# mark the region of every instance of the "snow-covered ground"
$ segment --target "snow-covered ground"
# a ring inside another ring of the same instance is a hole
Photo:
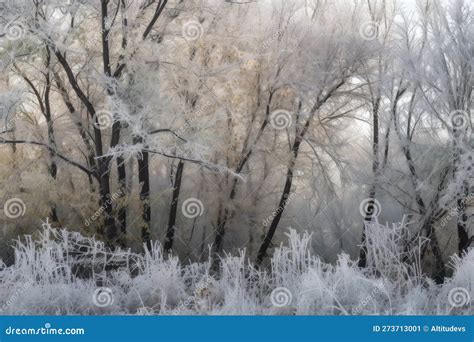
[[[347,255],[340,255],[336,265],[323,264],[309,249],[311,235],[299,235],[291,229],[288,234],[288,244],[275,249],[269,267],[259,271],[250,265],[243,250],[238,256],[228,256],[222,259],[220,273],[211,275],[208,263],[182,265],[177,258],[165,256],[159,244],[155,244],[152,251],[143,255],[122,251],[107,253],[103,243],[66,230],[56,230],[45,224],[38,238],[26,237],[17,240],[15,247],[15,264],[0,267],[0,307],[2,314],[95,315],[122,314],[155,315],[175,315],[179,314],[216,315],[242,314],[248,315],[332,315],[373,314],[403,315],[414,314],[445,315],[469,315],[474,313],[471,300],[474,294],[474,253],[472,249],[463,259],[453,258],[451,264],[454,270],[453,275],[442,285],[436,285],[429,279],[418,273],[418,265],[406,265],[396,262],[397,254],[390,242],[383,241],[384,232],[394,234],[386,227],[377,225],[378,233],[369,235],[369,256],[377,257],[378,264],[361,271]]]

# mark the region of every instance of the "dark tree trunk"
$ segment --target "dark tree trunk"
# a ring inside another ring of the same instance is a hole
[[[425,220],[421,228],[421,232],[426,232],[435,260],[435,273],[433,277],[436,283],[440,284],[444,282],[446,271],[440,246],[434,228],[434,218],[438,208],[433,209],[428,215],[426,206],[421,194],[418,184],[419,179],[416,170],[414,161],[412,157],[410,146],[411,140],[410,138],[411,132],[412,110],[415,98],[415,91],[413,94],[410,101],[408,116],[408,123],[406,133],[406,137],[402,136],[397,115],[397,110],[398,102],[400,98],[406,90],[406,88],[398,89],[392,108],[392,114],[395,130],[402,146],[402,150],[410,172],[410,180],[415,194],[415,198],[420,214]],[[434,203],[436,207],[437,207],[438,199],[436,196]],[[438,187],[438,193],[442,190]],[[421,255],[425,255],[423,251]]]
[[[58,60],[66,73],[68,80],[76,95],[86,108],[90,116],[91,120],[95,120],[93,130],[94,135],[95,155],[96,157],[100,157],[97,162],[97,171],[95,174],[99,182],[100,204],[104,208],[105,232],[99,227],[99,233],[105,233],[109,245],[113,247],[116,242],[117,236],[117,230],[111,204],[110,187],[110,166],[111,158],[103,158],[103,150],[102,135],[96,114],[95,108],[81,88],[72,70],[65,57],[56,48],[54,52]],[[116,135],[117,131],[113,129],[111,148],[118,142],[119,135]],[[114,129],[117,125],[114,122]]]
[[[44,112],[47,125],[48,143],[53,149],[56,149],[56,143],[55,139],[53,123],[52,118],[50,98],[51,86],[51,77],[49,69],[50,67],[51,57],[50,52],[48,47],[46,47],[46,64],[45,66],[47,71],[45,76],[46,80],[46,84],[44,94]],[[48,168],[51,177],[56,181],[57,175],[57,165],[55,159],[54,153],[50,149],[50,164]],[[58,223],[58,218],[56,206],[54,203],[51,203],[50,218],[54,222]]]
[[[51,161],[49,166],[48,169],[50,175],[55,181],[57,177],[57,165],[54,158],[54,154],[50,151],[50,157]],[[50,215],[49,216],[52,221],[53,222],[58,223],[59,221],[57,213],[56,205],[53,203],[51,205]],[[48,122],[48,137],[49,141],[54,143],[54,131],[52,126],[52,122]]]
[[[182,175],[184,167],[184,161],[180,160],[177,167],[176,173],[174,178],[173,191],[168,223],[166,238],[165,244],[164,245],[164,249],[169,252],[173,251],[172,250],[175,232],[175,227],[179,197],[181,187],[182,179]]]
[[[117,159],[117,165],[118,181],[120,193],[119,197],[122,201],[127,195],[126,172],[126,168],[125,161],[123,157],[119,156]],[[119,242],[122,247],[126,247],[127,229],[127,208],[125,204],[120,202],[118,212],[118,220],[119,224],[120,232]]]
[[[261,265],[263,260],[266,255],[285,208],[290,194],[292,184],[294,167],[296,163],[301,144],[310,126],[313,116],[321,107],[333,94],[336,91],[345,83],[345,79],[341,79],[338,83],[334,84],[332,88],[327,91],[325,95],[317,100],[310,111],[311,114],[301,129],[298,125],[295,134],[295,139],[291,149],[291,158],[288,166],[285,184],[280,199],[278,208],[276,210],[277,214],[272,221],[265,237],[259,249],[256,262],[257,266]]]
[[[433,277],[437,284],[443,283],[446,275],[446,268],[443,261],[441,249],[438,241],[434,227],[435,222],[446,212],[443,210],[439,209],[439,202],[441,191],[445,188],[450,168],[448,165],[442,172],[440,180],[438,184],[436,193],[429,206],[431,208],[422,225],[420,232],[422,235],[424,232],[430,241],[429,244],[424,246],[421,257],[423,260],[427,247],[430,246],[435,258],[435,267],[436,271]],[[421,235],[417,233],[412,240],[412,242]]]
[[[214,243],[211,247],[211,270],[214,272],[218,272],[220,263],[219,260],[219,254],[222,249],[224,234],[225,221],[222,221],[227,219],[228,212],[227,208],[222,209],[224,205],[221,203],[219,203],[219,207],[216,226],[216,234],[215,238]],[[204,246],[204,238],[202,244]]]
[[[111,157],[102,159],[103,165],[99,165],[99,169],[103,169],[103,172],[100,172],[101,182],[101,197],[108,197],[108,201],[106,205],[106,232],[108,241],[113,244],[113,248],[117,243],[122,244],[121,239],[115,218],[113,215],[113,209],[110,196],[111,191],[110,186]],[[101,0],[101,23],[102,57],[104,74],[108,77],[112,77],[110,58],[109,39],[110,28],[107,24],[108,19],[108,0]],[[112,124],[112,133],[110,143],[110,147],[112,148],[117,145],[120,139],[120,122],[116,121]],[[106,90],[110,97],[115,91],[109,87]],[[103,155],[101,146],[100,151],[99,156]],[[120,175],[121,170],[118,170]]]
[[[81,118],[76,116],[80,115],[76,110],[68,93],[59,75],[53,72],[54,77],[56,85],[60,93],[64,103],[68,110],[76,126],[80,136],[85,146],[88,153],[86,157],[88,168],[95,171],[97,170],[97,166],[94,154],[94,148],[90,137],[84,126],[81,121]],[[93,179],[89,174],[89,182],[92,187]]]
[[[467,251],[470,245],[472,238],[469,238],[467,227],[468,217],[466,211],[467,206],[466,199],[469,195],[469,191],[467,186],[465,186],[464,193],[464,198],[459,199],[457,202],[459,213],[457,220],[458,244],[458,254],[461,258]]]
[[[216,232],[214,242],[212,246],[212,251],[211,255],[212,259],[213,269],[218,269],[218,255],[222,252],[223,246],[224,237],[227,223],[231,214],[231,212],[226,205],[223,209],[224,210],[220,210],[218,215]],[[229,202],[234,200],[237,193],[238,178],[234,178],[232,182],[232,186],[229,195]],[[246,157],[244,157],[239,165],[236,169],[235,173],[239,174],[250,156],[252,150],[250,150]]]
[[[437,284],[443,284],[446,276],[446,271],[439,242],[437,238],[436,233],[434,229],[434,221],[432,216],[426,221],[426,225],[421,229],[426,232],[426,234],[429,239],[429,244],[433,253],[435,261],[435,272],[433,278]]]
[[[267,233],[261,245],[257,254],[257,258],[256,263],[260,266],[267,253],[267,250],[270,246],[273,237],[280,221],[288,200],[290,194],[293,178],[293,173],[303,136],[299,134],[296,138],[292,148],[292,157],[288,167],[287,172],[286,179],[282,194],[280,198],[279,204],[276,211],[276,215],[273,219],[271,223]]]
[[[436,234],[434,227],[434,217],[433,213],[437,211],[436,209],[432,210],[425,222],[421,228],[422,232],[426,232],[426,235],[429,240],[429,244],[433,252],[435,260],[435,266],[436,270],[433,279],[439,284],[443,284],[446,273],[446,271],[441,249]],[[404,150],[405,156],[410,169],[411,181],[413,185],[415,193],[415,199],[418,205],[421,215],[426,218],[427,213],[426,206],[421,196],[421,194],[417,186],[417,176],[413,161],[408,146],[404,146]],[[436,207],[438,202],[436,199]]]
[[[150,221],[151,217],[150,198],[150,188],[149,165],[149,153],[145,151],[142,151],[141,155],[138,159],[138,179],[141,186],[140,193],[140,199],[142,203],[142,213],[143,225],[141,229],[142,242],[143,242],[148,250],[151,250],[151,236]],[[141,137],[135,141],[137,143],[142,143]]]
[[[107,161],[102,159],[98,163],[99,180],[100,206],[104,209],[105,229],[104,233],[107,239],[107,244],[112,248],[115,246],[117,238],[117,228],[115,220],[113,214],[110,191],[110,165]]]
[[[216,233],[214,241],[214,243],[212,246],[212,258],[214,262],[214,264],[217,263],[219,255],[222,251],[225,232],[225,227],[227,223],[228,217],[230,213],[228,208],[226,207],[220,212],[223,212],[222,216],[220,215],[219,215],[217,223]]]
[[[466,199],[469,194],[469,184],[467,179],[462,179],[462,187],[458,194],[457,205],[458,211],[459,213],[457,219],[458,247],[458,255],[461,256],[466,252],[470,244],[470,240],[467,229],[467,223],[468,219],[466,211]],[[463,151],[461,139],[466,135],[466,130],[456,127],[453,129],[453,149],[454,153],[453,164],[453,178],[455,178],[461,174],[459,171]]]
[[[375,211],[375,198],[376,192],[375,185],[372,185],[369,194],[369,200],[367,204],[366,209],[363,226],[361,242],[361,247],[359,257],[358,266],[364,269],[367,265],[367,249],[366,224],[370,223],[373,218],[373,214]]]
[[[50,97],[52,83],[51,82],[51,72],[50,68],[51,64],[51,59],[50,48],[46,45],[45,52],[45,81],[44,94],[40,95],[40,90],[34,84],[22,71],[15,66],[16,69],[32,90],[38,102],[41,112],[45,119],[47,126],[47,137],[50,160],[48,167],[48,172],[52,178],[56,180],[57,176],[57,165],[55,159],[56,144],[55,140],[54,131],[51,108]],[[58,218],[55,204],[51,202],[51,207],[49,217],[53,222],[58,222]],[[16,148],[14,144],[12,148]]]
[[[366,227],[367,223],[371,222],[373,217],[376,192],[376,186],[378,178],[379,170],[379,161],[378,157],[379,141],[379,107],[381,99],[379,95],[375,100],[373,104],[373,137],[372,148],[373,158],[372,169],[374,180],[369,193],[369,201],[366,209],[362,231],[361,246],[358,264],[359,267],[364,268],[367,266],[367,254]]]
[[[269,94],[268,100],[265,111],[265,119],[260,126],[256,137],[251,146],[247,147],[249,143],[251,129],[247,134],[241,158],[235,170],[235,174],[240,174],[253,153],[253,149],[261,138],[268,124],[268,120],[270,113],[270,108],[274,93],[272,90]],[[212,248],[212,258],[214,264],[218,262],[218,256],[222,250],[226,226],[230,215],[230,211],[225,204],[223,210],[219,210],[218,220],[215,238]],[[238,179],[234,177],[229,195],[229,202],[233,201],[237,193]]]

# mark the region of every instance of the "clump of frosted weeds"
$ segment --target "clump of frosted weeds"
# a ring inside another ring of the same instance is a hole
[[[160,244],[155,242],[150,250],[145,249],[145,253],[143,257],[138,257],[136,263],[136,268],[138,275],[132,278],[123,273],[120,282],[128,294],[125,304],[125,306],[131,310],[136,310],[145,308],[149,311],[154,312],[163,312],[166,308],[176,306],[185,294],[184,279],[182,276],[181,267],[178,258],[174,256],[166,258]]]
[[[368,269],[372,274],[376,274],[385,279],[397,280],[401,279],[405,280],[399,284],[404,285],[411,287],[410,288],[421,284],[423,279],[421,271],[421,261],[420,259],[422,247],[428,241],[420,237],[412,241],[410,236],[409,225],[405,218],[399,223],[394,223],[391,227],[388,225],[381,225],[377,221],[365,224],[367,245],[367,261]]]
[[[474,276],[474,254],[472,250],[462,258],[456,257],[452,259],[453,276],[442,285],[436,285],[420,273],[419,255],[423,241],[406,245],[407,224],[403,222],[392,226],[383,226],[376,222],[367,226],[368,256],[368,267],[362,270],[347,254],[341,254],[333,265],[322,262],[310,249],[311,235],[307,233],[299,234],[294,230],[287,232],[288,244],[276,248],[268,270],[257,270],[246,258],[244,249],[236,255],[226,255],[221,260],[220,272],[211,275],[209,262],[182,265],[177,257],[164,253],[160,244],[156,242],[143,255],[124,250],[109,251],[102,242],[62,229],[53,229],[46,223],[36,238],[26,236],[14,241],[15,263],[9,267],[0,261],[0,313],[5,314],[88,314],[189,315],[266,314],[313,315],[317,314],[340,315],[375,314],[457,314],[468,315],[473,313],[472,305]]]
[[[440,298],[448,298],[448,301],[442,301],[439,305],[445,312],[445,314],[461,314],[472,315],[474,312],[474,266],[474,248],[472,248],[461,258],[456,255],[452,257],[450,265],[454,271],[453,275],[444,285],[440,293]]]
[[[221,260],[221,276],[216,287],[218,287],[214,301],[216,304],[220,304],[213,313],[220,314],[236,314],[245,313],[250,315],[259,313],[260,309],[257,294],[249,284],[249,279],[256,279],[259,273],[245,263],[245,251],[241,250],[238,256],[227,256]]]
[[[290,314],[323,314],[330,315],[349,314],[371,311],[380,311],[387,303],[386,291],[382,280],[369,277],[360,270],[347,254],[340,255],[336,265],[325,264],[316,256],[312,255],[310,247],[311,235],[304,233],[300,235],[293,229],[287,234],[289,241],[288,246],[281,246],[276,250],[272,259],[272,270],[273,284],[276,290],[280,287],[287,289],[291,297],[287,306],[281,308],[277,306],[272,312]],[[366,309],[363,304],[364,298],[369,298],[370,304]],[[352,309],[360,307],[357,312]]]

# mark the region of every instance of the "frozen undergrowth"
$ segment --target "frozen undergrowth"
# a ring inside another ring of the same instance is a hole
[[[10,267],[0,264],[0,309],[2,314],[142,314],[164,314],[168,315],[185,314],[217,315],[240,314],[248,315],[263,314],[317,315],[378,314],[461,314],[466,315],[474,313],[471,300],[474,294],[474,250],[463,258],[453,258],[451,264],[455,273],[442,285],[437,285],[421,274],[416,255],[420,245],[408,251],[399,249],[406,228],[403,223],[389,227],[375,223],[367,227],[369,267],[363,271],[345,254],[340,255],[335,265],[325,264],[310,250],[311,235],[306,234],[298,235],[293,229],[288,232],[288,244],[276,249],[267,271],[258,271],[249,264],[243,250],[239,255],[222,258],[220,275],[210,275],[209,263],[182,265],[176,257],[167,257],[156,242],[151,251],[143,255],[123,251],[107,252],[103,243],[66,230],[56,230],[45,224],[37,239],[27,236],[15,241],[15,263]],[[400,260],[407,252],[411,256],[409,265]]]

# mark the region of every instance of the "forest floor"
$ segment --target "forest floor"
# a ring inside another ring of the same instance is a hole
[[[474,253],[472,249],[463,259],[453,257],[450,263],[454,274],[441,285],[437,285],[430,279],[421,274],[417,265],[407,265],[396,261],[399,257],[387,252],[388,244],[383,248],[369,248],[377,262],[372,262],[372,266],[362,270],[345,254],[340,254],[336,265],[324,264],[310,249],[311,236],[290,230],[287,245],[276,248],[267,268],[259,271],[249,263],[243,250],[239,255],[222,258],[220,273],[212,274],[208,263],[181,264],[177,257],[165,255],[157,242],[152,250],[142,255],[120,250],[109,252],[101,242],[64,229],[59,231],[45,224],[38,237],[25,236],[16,241],[14,246],[15,262],[10,267],[0,263],[0,312],[4,315],[99,315],[122,314],[157,315],[359,315],[473,315],[474,311],[471,299],[474,294]]]

